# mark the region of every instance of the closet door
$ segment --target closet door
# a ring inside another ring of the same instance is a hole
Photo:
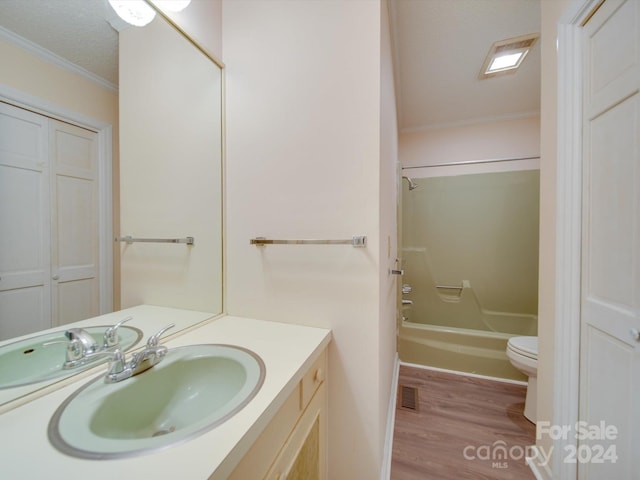
[[[0,102],[0,340],[51,327],[50,290],[50,251],[49,247],[50,231],[50,204],[47,118]]]
[[[584,50],[583,173],[582,276],[580,386],[580,420],[587,423],[577,434],[578,444],[576,452],[569,452],[568,459],[578,463],[579,478],[587,480],[610,479],[637,479],[640,446],[640,272],[640,3],[636,0],[606,0],[584,27]]]
[[[52,228],[51,251],[52,265],[51,276],[52,298],[52,325],[61,325],[99,315],[99,287],[98,268],[99,264],[98,233],[98,214],[97,133],[82,128],[54,120],[49,120],[49,139],[52,170],[51,180],[52,204]]]
[[[0,340],[99,315],[99,282],[97,133],[42,116],[26,110],[0,102]]]

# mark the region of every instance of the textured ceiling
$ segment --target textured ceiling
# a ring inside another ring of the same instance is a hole
[[[118,34],[111,26],[109,21],[117,21],[117,16],[108,4],[107,0],[0,0],[0,26],[42,47],[100,77],[114,85],[118,85]]]
[[[480,80],[478,74],[491,45],[497,41],[540,31],[540,0],[390,0],[396,86],[399,112],[399,127],[401,131],[408,131],[482,122],[491,119],[516,117],[540,111],[540,40],[515,74]]]

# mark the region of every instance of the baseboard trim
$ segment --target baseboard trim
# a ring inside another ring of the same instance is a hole
[[[391,384],[389,404],[387,416],[386,434],[380,476],[380,480],[390,480],[394,431],[395,421],[395,415],[397,395],[400,361],[397,353],[396,353],[392,380]]]
[[[519,380],[509,379],[503,378],[465,372],[424,365],[412,363],[401,361],[400,364],[409,367],[435,371],[447,373],[457,375],[470,377],[494,381],[499,382],[519,385],[526,386],[528,382]]]
[[[539,446],[532,446],[531,450],[534,455],[531,457],[526,457],[526,462],[529,467],[535,476],[536,480],[552,480],[552,472],[549,465],[549,461],[538,447]]]

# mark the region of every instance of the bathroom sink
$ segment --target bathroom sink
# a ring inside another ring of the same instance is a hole
[[[237,346],[217,344],[202,344],[169,349],[163,360],[152,368],[138,375],[116,383],[105,383],[103,376],[94,379],[73,393],[55,412],[49,424],[48,433],[51,443],[63,453],[80,458],[97,459],[125,458],[149,453],[187,441],[219,425],[240,411],[258,392],[264,380],[265,368],[263,361],[255,353]]]
[[[66,343],[65,330],[61,330],[28,338],[0,347],[0,389],[6,389],[54,379],[83,371],[105,361],[104,357],[71,369],[62,369],[66,358]],[[119,342],[121,350],[127,350],[139,342],[143,334],[138,328],[122,326],[117,329]],[[105,331],[111,325],[103,326],[88,327],[84,329],[97,339],[101,339]]]

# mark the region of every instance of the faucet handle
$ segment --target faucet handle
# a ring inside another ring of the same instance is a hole
[[[124,323],[129,321],[134,317],[130,316],[125,318],[116,324],[106,329],[104,333],[104,348],[109,348],[117,345],[118,343],[117,331],[120,326]]]
[[[170,324],[159,331],[150,337],[147,342],[147,348],[153,348],[158,346],[160,337],[163,334],[168,330],[174,327],[176,325],[174,324]]]
[[[83,348],[80,341],[75,338],[68,341],[51,341],[43,343],[43,347],[58,344],[62,344],[66,345],[66,360],[63,368],[70,368],[76,365],[78,360],[81,360],[83,357]]]
[[[125,354],[118,348],[111,350],[103,350],[87,354],[83,358],[84,361],[88,361],[102,357],[108,357],[108,370],[105,379],[108,383],[107,377],[122,374],[126,369],[126,361]]]

